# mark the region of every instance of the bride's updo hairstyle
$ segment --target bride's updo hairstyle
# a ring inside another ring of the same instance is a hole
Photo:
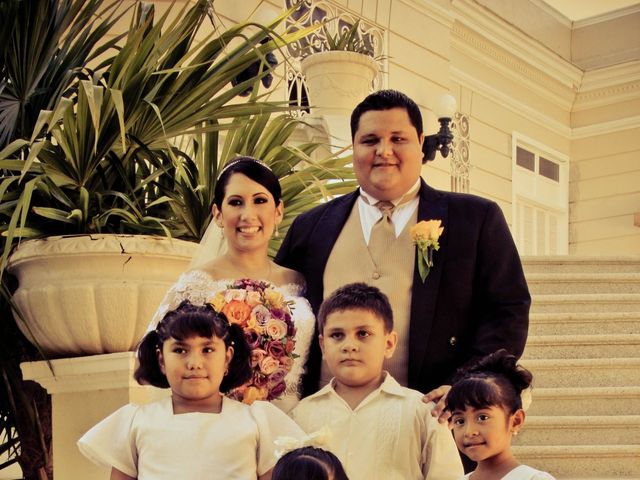
[[[505,349],[501,349],[482,358],[476,362],[458,370],[454,379],[453,385],[446,398],[447,409],[451,412],[458,410],[464,411],[467,406],[478,409],[494,406],[501,406],[507,414],[511,415],[523,407],[521,393],[531,385],[533,375],[526,369],[517,364],[517,358],[509,353]]]
[[[181,341],[194,336],[209,338],[214,336],[223,340],[226,347],[232,346],[234,350],[233,356],[228,366],[228,371],[225,375],[219,388],[222,394],[242,385],[251,378],[252,372],[250,361],[251,350],[245,339],[243,330],[237,323],[230,324],[224,314],[216,312],[211,305],[195,305],[184,299],[177,308],[168,312],[159,323],[155,329],[147,333],[139,345],[137,353],[139,364],[134,373],[135,380],[141,384],[147,384],[161,388],[170,388],[166,377],[160,368],[158,353],[162,351],[164,342],[171,338]]]
[[[223,200],[226,193],[226,188],[230,178],[234,174],[239,173],[244,175],[255,182],[261,185],[271,193],[277,206],[281,199],[281,187],[278,179],[266,163],[250,156],[239,156],[229,161],[223,169],[217,180],[214,192],[214,204],[221,210]]]

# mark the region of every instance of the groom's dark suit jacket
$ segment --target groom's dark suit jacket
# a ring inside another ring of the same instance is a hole
[[[408,369],[409,387],[425,392],[449,382],[456,369],[468,361],[503,347],[519,357],[522,353],[527,336],[530,298],[520,259],[502,212],[496,203],[476,196],[435,190],[422,181],[419,195],[418,220],[440,219],[445,230],[439,240],[440,248],[433,256],[434,265],[424,283],[414,267],[410,327]],[[327,260],[359,194],[355,191],[319,206],[297,217],[291,226],[277,255],[275,262],[303,273],[307,283],[307,298],[316,314],[323,299],[323,275]],[[303,395],[308,395],[318,390],[321,354],[316,336],[312,346],[303,383]],[[362,280],[375,285],[375,281]]]

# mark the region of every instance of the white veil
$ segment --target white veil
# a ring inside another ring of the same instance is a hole
[[[211,220],[193,256],[190,262],[187,270],[193,270],[200,269],[205,265],[226,251],[226,242],[222,233],[222,229],[217,226],[215,222]]]

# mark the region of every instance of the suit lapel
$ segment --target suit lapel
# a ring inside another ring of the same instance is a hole
[[[409,386],[417,385],[417,380],[420,375],[434,319],[438,291],[447,252],[448,226],[448,204],[446,196],[429,186],[422,180],[418,210],[418,221],[436,219],[441,219],[445,230],[439,240],[440,250],[434,252],[433,265],[424,283],[419,275],[417,267],[414,268],[414,274],[411,305],[408,370],[409,374]]]
[[[312,272],[314,277],[311,281],[307,279],[308,286],[312,287],[311,282],[315,288],[309,288],[309,299],[314,309],[318,308],[322,300],[323,284],[323,277],[325,268],[330,254],[353,207],[353,206],[359,195],[359,189],[349,194],[341,196],[328,204],[326,209],[315,225],[314,232],[312,236],[312,247],[308,250],[309,258],[307,271]]]

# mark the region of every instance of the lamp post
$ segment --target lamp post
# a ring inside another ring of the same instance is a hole
[[[443,94],[438,99],[434,107],[434,112],[438,118],[440,125],[439,131],[435,134],[425,136],[425,138],[422,149],[424,154],[423,163],[430,161],[435,159],[436,151],[439,150],[442,156],[447,157],[449,153],[449,146],[453,139],[453,135],[449,127],[449,125],[456,111],[456,99],[450,94]]]

